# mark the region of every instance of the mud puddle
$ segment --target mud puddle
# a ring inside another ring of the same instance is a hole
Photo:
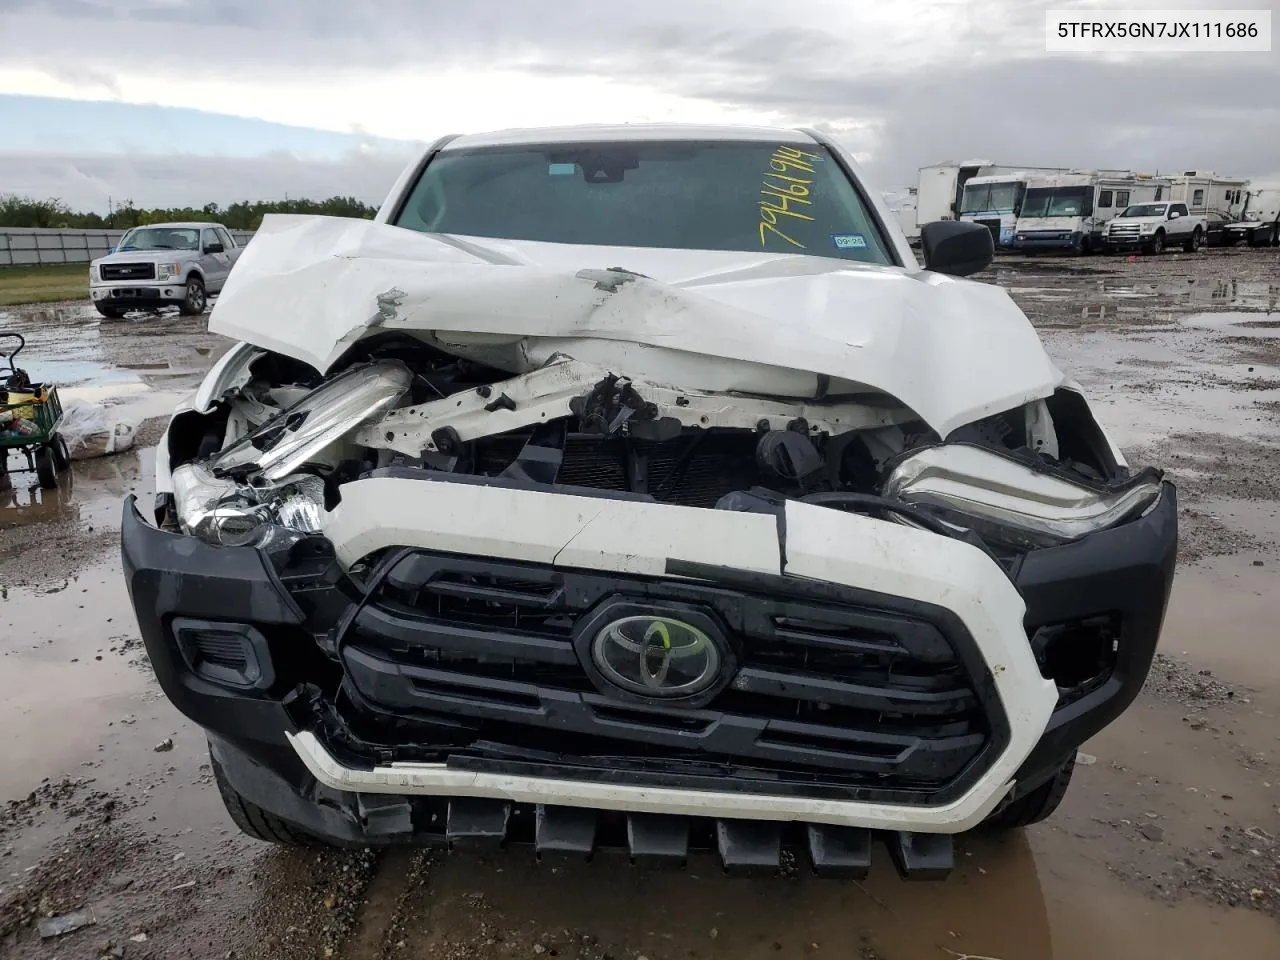
[[[99,401],[134,397],[151,391],[185,393],[194,386],[214,359],[230,344],[225,339],[207,333],[207,316],[185,318],[176,314],[138,315],[119,321],[102,319],[90,305],[76,305],[9,308],[0,320],[0,329],[22,335],[26,342],[16,362],[35,380],[57,384],[60,392],[78,388],[83,398]],[[14,342],[0,340],[0,348],[11,349]]]
[[[685,874],[647,874],[605,857],[590,864],[548,868],[514,856],[428,855],[422,864],[395,863],[394,879],[383,887],[381,870],[370,885],[370,904],[389,916],[385,937],[356,942],[340,955],[351,958],[409,957],[442,960],[537,956],[583,960],[610,958],[878,958],[882,960],[959,957],[1075,960],[1100,957],[1211,957],[1220,938],[1231,936],[1236,957],[1261,959],[1276,947],[1276,928],[1265,918],[1240,911],[1220,912],[1194,902],[1175,909],[1153,904],[1113,883],[1073,890],[1083,878],[1057,875],[1040,865],[1039,839],[1013,835],[1005,838],[973,837],[963,847],[959,869],[947,884],[911,884],[901,881],[887,864],[878,865],[864,882],[840,883],[801,878],[752,881],[722,879],[712,862],[694,860]]]
[[[1203,328],[1245,337],[1274,338],[1280,337],[1280,313],[1267,312],[1260,315],[1242,315],[1238,313],[1196,313],[1179,321],[1186,326]]]

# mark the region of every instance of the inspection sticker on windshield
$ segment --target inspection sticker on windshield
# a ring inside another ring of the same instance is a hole
[[[548,175],[555,176],[574,175],[576,168],[576,164],[571,162],[554,162],[549,164],[548,171]]]
[[[856,249],[865,249],[867,246],[866,240],[863,234],[832,234],[833,243],[836,248],[841,250]]]

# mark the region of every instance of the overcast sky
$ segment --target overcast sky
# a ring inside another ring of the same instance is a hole
[[[59,196],[77,208],[106,210],[108,196],[143,205],[216,202],[294,195],[352,194],[376,203],[416,145],[444,133],[552,123],[670,120],[817,125],[844,138],[882,190],[913,182],[919,165],[978,156],[1008,165],[1089,166],[1165,171],[1201,168],[1238,176],[1280,177],[1280,52],[1077,56],[1044,53],[1045,9],[1275,8],[1278,0],[1078,2],[1067,0],[804,0],[447,0],[0,0],[0,191]]]

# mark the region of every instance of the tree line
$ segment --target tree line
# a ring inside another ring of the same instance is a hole
[[[378,209],[352,197],[332,197],[324,200],[294,199],[273,201],[237,202],[224,207],[212,202],[199,208],[139,208],[129,200],[114,206],[108,215],[73,211],[59,199],[36,200],[14,194],[0,195],[0,228],[125,229],[152,223],[191,221],[220,223],[233,230],[256,231],[265,215],[276,213],[321,215],[372,219]]]

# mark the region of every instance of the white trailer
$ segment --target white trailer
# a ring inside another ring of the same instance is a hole
[[[1186,204],[1191,215],[1205,217],[1207,241],[1212,245],[1220,245],[1224,240],[1223,228],[1226,224],[1238,221],[1242,215],[1250,184],[1250,180],[1220,176],[1214,172],[1200,171],[1186,171],[1183,175],[1170,177],[1172,188],[1170,199]]]
[[[1131,204],[1170,200],[1171,180],[1146,174],[1116,171],[1076,171],[1066,174],[1032,178],[1028,181],[1016,227],[1014,246],[1018,250],[1061,249],[1084,253],[1101,250],[1103,230],[1107,222]]]

